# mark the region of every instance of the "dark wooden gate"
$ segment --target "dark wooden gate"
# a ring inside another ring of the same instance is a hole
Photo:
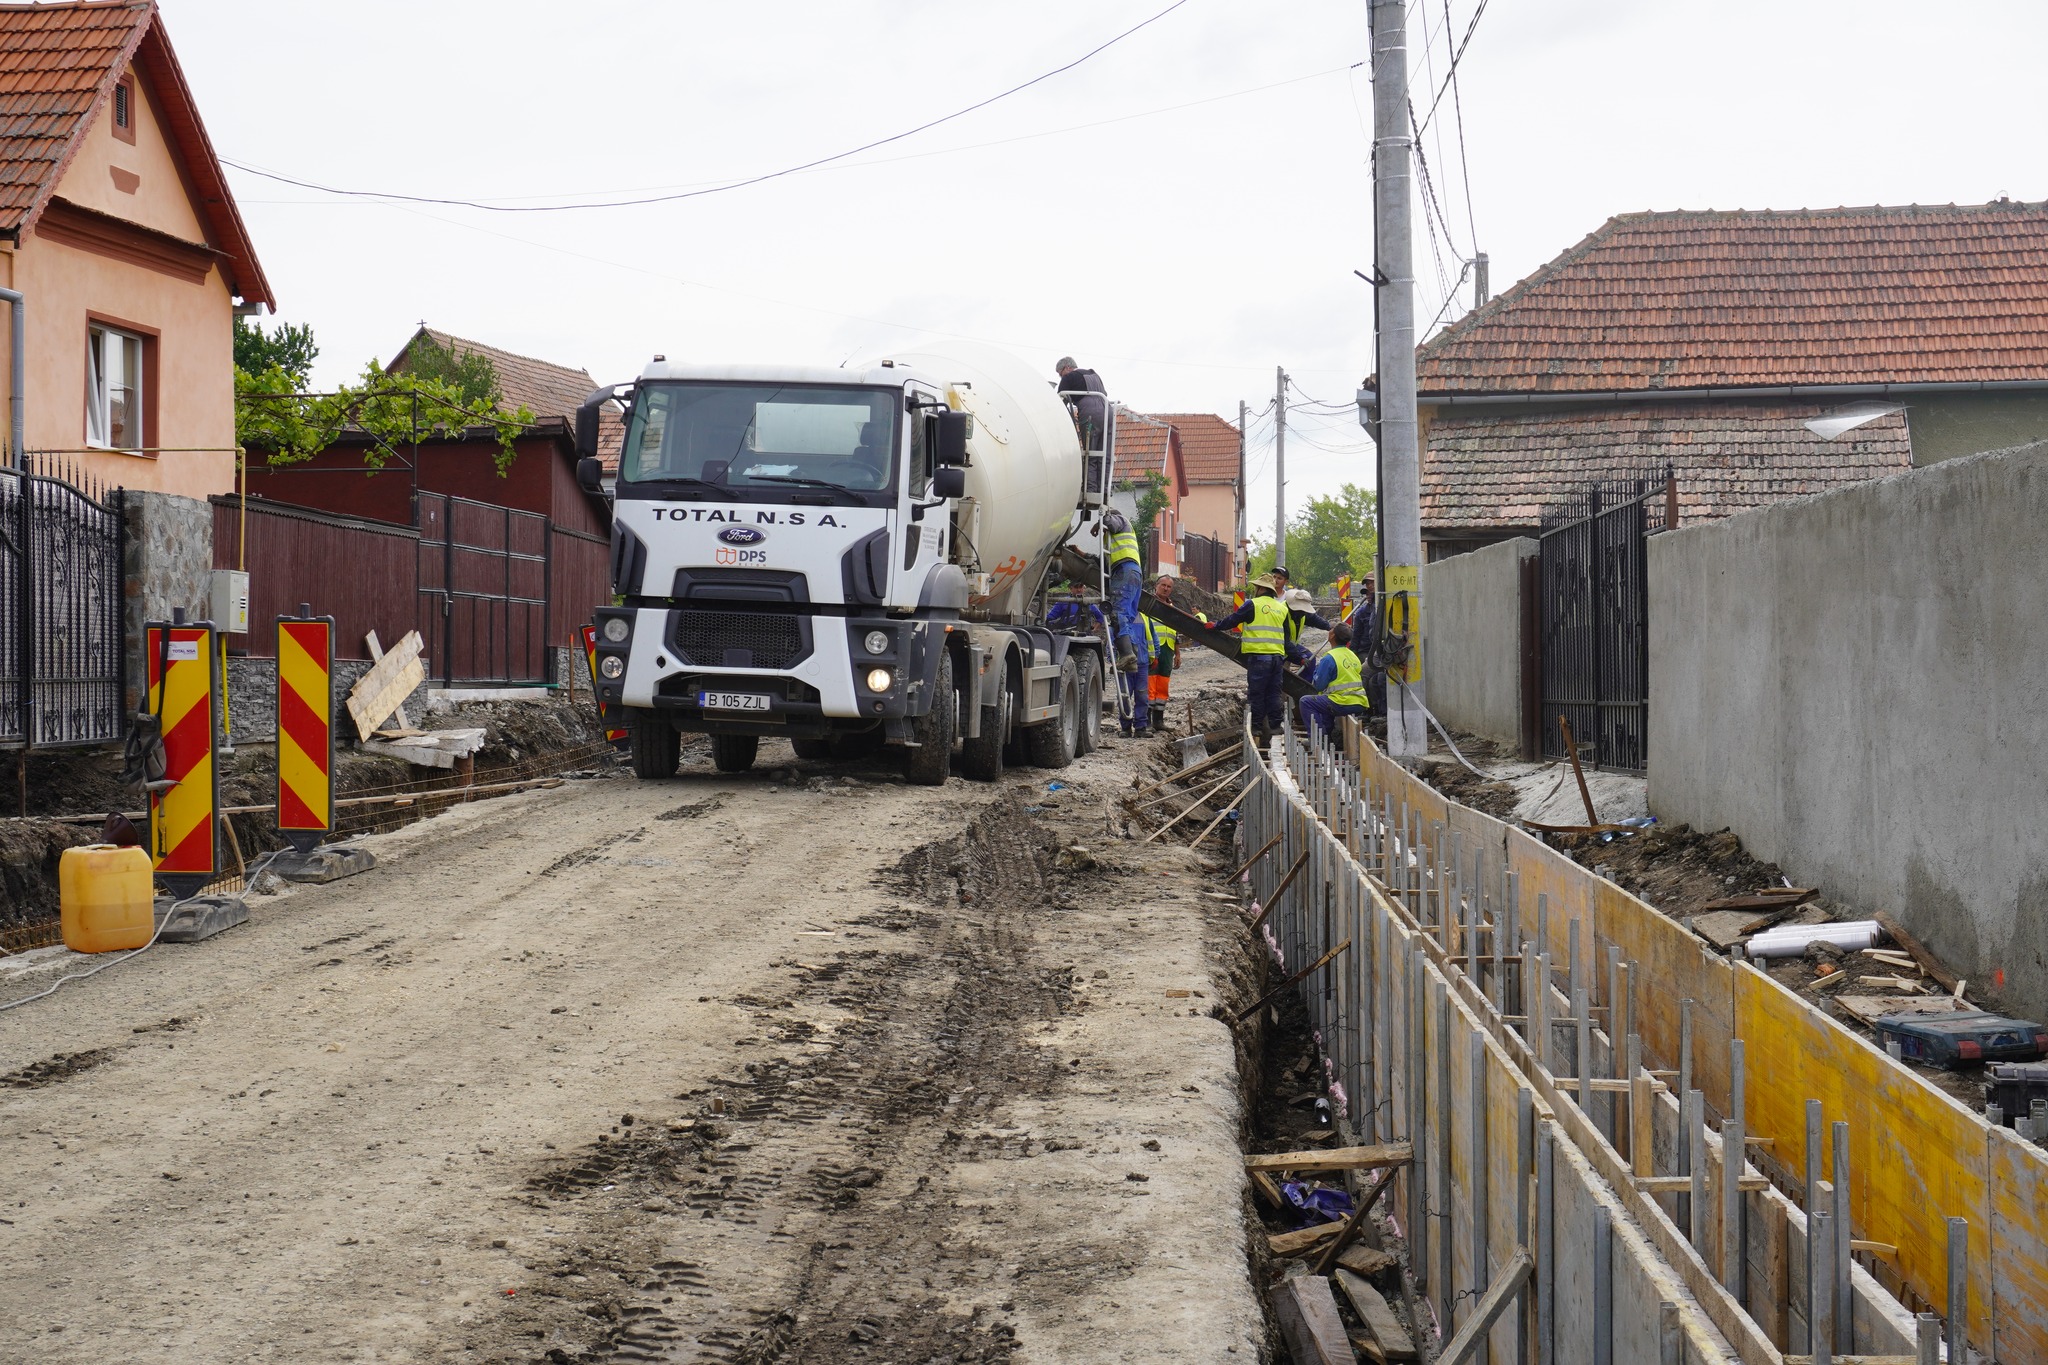
[[[547,516],[447,495],[421,492],[418,496],[418,587],[421,628],[427,657],[438,668],[441,686],[542,684],[549,681],[549,592],[552,527]]]
[[[1568,758],[1559,718],[1567,722],[1580,750],[1595,766],[1641,771],[1647,767],[1648,705],[1647,536],[1675,524],[1675,483],[1670,470],[1583,489],[1546,517],[1540,541],[1541,665],[1541,751],[1546,759]]]

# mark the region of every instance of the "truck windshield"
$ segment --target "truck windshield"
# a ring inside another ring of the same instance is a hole
[[[786,495],[820,490],[870,495],[895,488],[896,415],[902,396],[893,390],[790,385],[664,382],[643,384],[636,394],[621,461],[621,484],[697,483]]]

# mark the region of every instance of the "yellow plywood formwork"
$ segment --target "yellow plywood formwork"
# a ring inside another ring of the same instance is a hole
[[[1828,1123],[1843,1119],[1850,1123],[1852,1216],[1857,1237],[1897,1246],[1899,1269],[1922,1296],[1942,1307],[1946,1278],[1947,1216],[1970,1219],[1969,1259],[1980,1273],[1969,1276],[1971,1339],[1987,1346],[1990,1342],[1989,1241],[1985,1130],[1982,1120],[1752,968],[1735,969],[1737,1027],[1747,1046],[1747,1107],[1750,1133],[1771,1138],[1789,1169],[1805,1169],[1805,1101],[1820,1100]]]
[[[2048,1252],[2044,1252],[2040,1231],[2044,1208],[2048,1208],[2048,1171],[2039,1148],[2022,1142],[2012,1131],[2002,1128],[1989,1129],[1988,1160],[1991,1236],[1990,1276],[1998,1360],[2005,1361],[2048,1362]]]
[[[1680,1065],[1682,1000],[1693,999],[1693,1084],[1723,1107],[1728,1093],[1730,1046],[1733,1035],[1732,972],[1728,962],[1711,954],[1699,938],[1673,920],[1652,910],[1611,882],[1593,878],[1594,886],[1594,923],[1599,942],[1621,946],[1624,959],[1638,965],[1632,1026],[1642,1038],[1646,1054],[1655,1065],[1675,1070]]]

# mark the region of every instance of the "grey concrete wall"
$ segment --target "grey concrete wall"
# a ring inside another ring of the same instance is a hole
[[[1520,564],[1539,553],[1536,539],[1516,538],[1424,566],[1422,571],[1424,659],[1428,706],[1446,725],[1510,744],[1519,744],[1522,719]]]
[[[192,620],[207,614],[213,557],[212,507],[204,501],[153,492],[129,490],[124,495],[127,540],[124,590],[126,595],[124,630],[127,652],[128,704],[131,711],[139,705],[145,678],[142,656],[143,626],[147,620],[170,620],[173,608],[183,608]]]
[[[2040,836],[2048,729],[2048,443],[1974,456],[1650,539],[1650,807],[1664,820],[1737,832],[1751,852],[1860,909],[1890,911],[1978,989],[2037,1020],[2048,1016],[2048,844]]]

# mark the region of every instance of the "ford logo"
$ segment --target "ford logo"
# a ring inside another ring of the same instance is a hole
[[[722,543],[734,546],[750,546],[760,544],[768,538],[764,531],[749,526],[733,526],[718,532],[717,539]]]

